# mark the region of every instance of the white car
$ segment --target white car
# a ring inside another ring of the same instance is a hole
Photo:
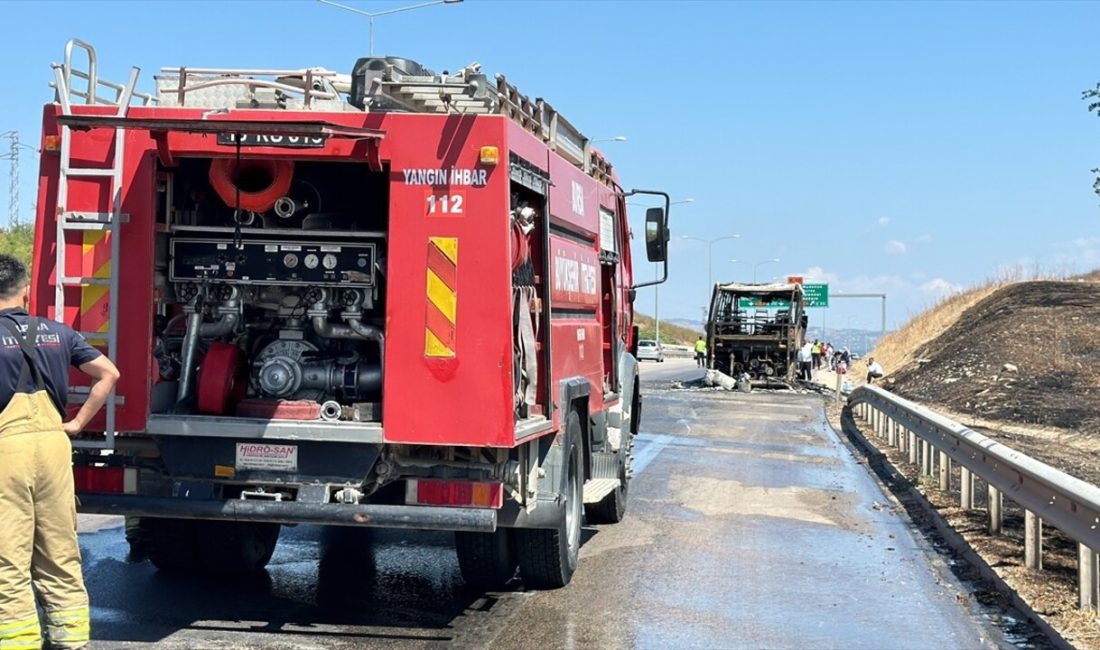
[[[653,360],[659,362],[664,362],[664,357],[663,348],[658,341],[652,340],[639,340],[638,347],[638,360]]]

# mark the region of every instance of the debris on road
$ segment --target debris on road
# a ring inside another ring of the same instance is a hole
[[[732,377],[718,370],[712,369],[706,371],[704,381],[705,385],[711,387],[720,387],[729,390],[736,390],[738,382]]]

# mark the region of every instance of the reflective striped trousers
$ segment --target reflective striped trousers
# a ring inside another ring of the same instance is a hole
[[[38,619],[35,596],[36,590],[44,612],[45,641],[52,647],[68,649],[84,647],[89,641],[90,619],[87,593],[84,586],[76,530],[76,515],[70,441],[61,428],[61,420],[48,395],[42,391],[32,394],[18,393],[0,414],[0,650],[26,650],[40,648],[43,643],[43,631]]]

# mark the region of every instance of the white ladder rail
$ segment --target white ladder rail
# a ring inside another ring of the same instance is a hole
[[[72,129],[62,124],[56,216],[57,221],[55,272],[55,320],[64,323],[66,287],[78,286],[106,285],[108,289],[108,324],[106,333],[86,333],[85,337],[106,341],[108,358],[117,359],[118,338],[119,292],[120,224],[127,220],[121,212],[125,157],[125,130],[116,128],[110,169],[88,169],[74,168],[71,163],[72,147]],[[94,48],[74,38],[66,47],[66,61],[64,65],[54,65],[54,85],[63,116],[72,115],[72,100],[71,77],[75,75],[89,81],[89,92],[79,95],[89,104],[104,104],[95,94],[96,83],[118,89],[116,117],[126,117],[141,69],[133,67],[128,81],[123,87],[96,79]],[[110,243],[110,275],[106,278],[70,277],[66,271],[67,233],[94,230],[107,232]],[[75,177],[106,177],[111,185],[110,213],[88,213],[69,210],[69,180]],[[115,446],[117,407],[121,400],[112,388],[105,405],[105,422],[104,440],[73,440],[74,448],[110,450]],[[71,69],[71,52],[74,45],[86,50],[89,57],[89,71],[83,74]]]

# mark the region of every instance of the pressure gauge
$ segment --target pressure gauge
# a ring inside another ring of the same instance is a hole
[[[310,253],[305,256],[304,260],[304,264],[307,269],[316,269],[319,263],[319,259],[316,254]]]
[[[288,253],[284,256],[283,261],[285,268],[293,269],[297,267],[299,262],[298,256],[292,253]]]
[[[332,254],[325,254],[322,260],[322,263],[325,269],[330,270],[335,269],[338,263],[337,257]]]

